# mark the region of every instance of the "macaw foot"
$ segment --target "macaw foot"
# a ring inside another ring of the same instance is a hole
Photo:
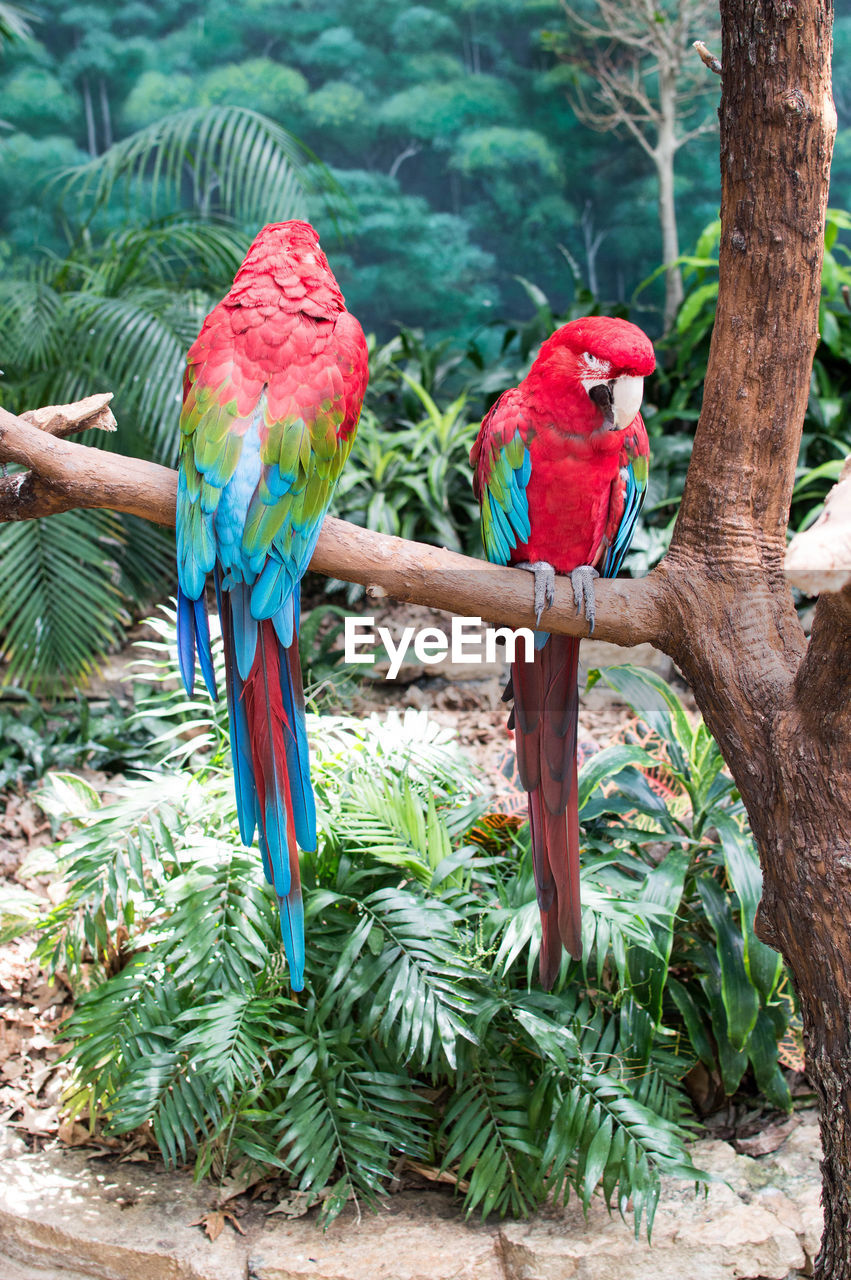
[[[579,614],[587,619],[589,626],[589,634],[593,634],[596,617],[596,606],[594,584],[594,580],[600,576],[597,570],[591,565],[581,565],[574,569],[570,575],[573,590],[575,606]]]
[[[541,617],[545,610],[553,604],[555,587],[555,571],[552,565],[545,561],[517,563],[514,567],[531,572],[534,576],[534,605],[537,625],[540,625]]]

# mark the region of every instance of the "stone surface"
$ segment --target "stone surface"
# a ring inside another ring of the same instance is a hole
[[[406,1191],[389,1198],[377,1215],[346,1212],[323,1234],[311,1216],[288,1221],[269,1215],[256,1203],[240,1220],[246,1235],[238,1235],[228,1223],[213,1243],[193,1223],[215,1205],[215,1188],[195,1186],[188,1174],[168,1174],[154,1166],[88,1158],[84,1149],[21,1153],[16,1141],[0,1145],[0,1280],[578,1280],[781,1280],[810,1273],[821,1230],[818,1124],[814,1113],[802,1113],[801,1122],[775,1152],[757,1159],[736,1153],[728,1143],[708,1139],[695,1145],[694,1161],[715,1178],[705,1195],[676,1180],[666,1181],[655,1221],[652,1246],[634,1238],[631,1227],[595,1200],[586,1220],[576,1202],[542,1212],[529,1222],[490,1224],[467,1223],[446,1190]]]
[[[692,1280],[780,1280],[809,1273],[821,1234],[818,1121],[814,1113],[808,1113],[778,1151],[758,1159],[736,1154],[729,1144],[708,1139],[695,1145],[694,1162],[715,1178],[707,1193],[695,1197],[690,1186],[669,1180],[665,1185],[654,1222],[652,1247],[643,1237],[637,1241],[618,1216],[609,1216],[603,1204],[593,1203],[586,1221],[579,1206],[571,1203],[562,1214],[540,1215],[528,1223],[505,1224],[501,1231],[506,1280]]]
[[[58,1272],[64,1280],[240,1280],[247,1275],[245,1242],[229,1229],[211,1244],[199,1229],[187,1226],[207,1210],[211,1201],[210,1187],[194,1187],[191,1177],[159,1173],[145,1166],[86,1158],[85,1150],[60,1150],[17,1156],[0,1161],[0,1280],[5,1280],[4,1259],[28,1267],[35,1280],[40,1280],[38,1269]]]
[[[500,1260],[498,1228],[464,1223],[455,1210],[444,1216],[439,1210],[448,1207],[445,1195],[402,1193],[377,1215],[365,1215],[358,1224],[350,1214],[335,1221],[324,1236],[302,1219],[266,1230],[250,1251],[250,1280],[302,1280],[311,1276],[319,1280],[503,1280],[505,1274]]]

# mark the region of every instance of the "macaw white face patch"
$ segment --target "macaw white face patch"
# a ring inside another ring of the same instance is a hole
[[[580,370],[583,375],[581,381],[586,390],[597,383],[607,381],[611,376],[611,363],[603,358],[597,357],[585,351],[579,358]]]
[[[614,380],[612,391],[613,399],[613,413],[616,429],[623,430],[630,426],[638,413],[642,402],[644,379],[638,376],[623,375]]]

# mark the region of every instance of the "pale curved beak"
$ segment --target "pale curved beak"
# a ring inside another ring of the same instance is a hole
[[[614,380],[612,391],[612,406],[615,430],[624,430],[630,426],[639,412],[642,401],[644,381],[643,377],[623,375]]]

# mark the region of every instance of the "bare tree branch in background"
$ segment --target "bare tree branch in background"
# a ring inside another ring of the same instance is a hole
[[[549,43],[562,60],[576,67],[580,74],[569,94],[579,120],[598,131],[622,130],[635,140],[655,166],[659,188],[658,209],[665,263],[674,264],[680,256],[674,186],[676,152],[696,137],[717,127],[712,106],[717,83],[706,73],[692,47],[697,36],[715,36],[718,26],[717,5],[709,0],[591,0],[582,8],[563,0],[568,31],[550,34]],[[666,275],[664,329],[670,328],[684,294],[679,266],[669,265]]]

